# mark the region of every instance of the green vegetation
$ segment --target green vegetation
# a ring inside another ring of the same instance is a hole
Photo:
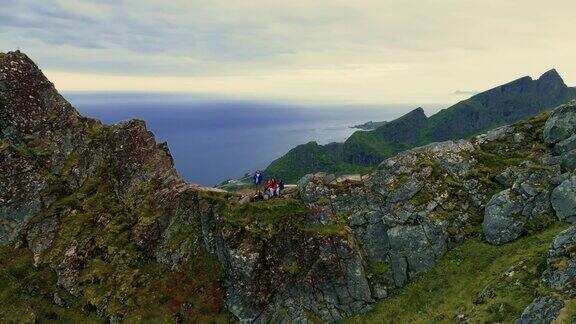
[[[522,238],[509,244],[498,246],[489,245],[476,238],[470,239],[451,250],[443,257],[439,259],[434,269],[417,277],[389,298],[377,303],[374,310],[362,316],[357,316],[347,320],[354,323],[419,323],[442,322],[451,323],[457,315],[462,314],[468,322],[478,323],[487,322],[510,322],[517,318],[525,307],[536,297],[547,292],[540,284],[540,276],[546,257],[546,252],[553,237],[567,226],[557,223],[544,231],[534,235]],[[474,304],[477,298],[486,286],[493,291],[493,296],[484,303]]]
[[[373,282],[376,282],[382,284],[388,284],[388,275],[390,274],[391,266],[390,261],[384,261],[379,263],[371,263],[366,270],[366,274],[367,278]]]
[[[235,235],[228,235],[231,239],[231,247],[241,242],[239,241],[234,242],[234,238],[241,240],[249,239],[256,242],[265,241],[269,240],[279,233],[295,233],[301,231],[306,216],[309,212],[308,207],[299,199],[287,198],[264,201],[260,201],[242,205],[236,204],[220,204],[221,213],[226,221],[227,230],[231,231]]]
[[[81,312],[82,306],[78,300],[63,289],[56,288],[56,276],[52,269],[45,265],[35,268],[33,262],[32,253],[26,248],[0,247],[0,318],[2,322],[13,323],[63,322],[76,323],[99,323],[104,322],[94,314]],[[65,305],[59,306],[54,301],[54,294],[60,298]]]
[[[141,201],[138,205],[122,200],[117,193],[118,179],[115,160],[108,157],[77,191],[63,195],[47,208],[34,217],[27,226],[31,228],[46,218],[59,219],[59,229],[52,243],[40,259],[38,268],[33,267],[31,255],[22,249],[3,248],[0,252],[7,256],[0,258],[0,285],[2,292],[0,299],[0,310],[10,310],[10,317],[41,322],[45,319],[59,321],[84,322],[96,319],[96,311],[106,304],[105,316],[122,315],[126,321],[172,322],[179,317],[196,322],[217,321],[227,323],[229,316],[223,305],[223,291],[220,284],[223,274],[216,258],[204,250],[203,243],[189,247],[192,252],[180,265],[177,271],[159,263],[141,247],[134,243],[134,231],[151,223],[156,214],[152,212],[151,197],[155,194],[158,184],[153,181],[146,183],[137,189],[135,196]],[[170,236],[164,248],[169,251],[185,243],[201,239],[200,220],[196,213],[197,198],[193,192],[183,197],[181,208],[186,208],[190,213],[187,219],[176,219],[169,227]],[[68,261],[64,264],[78,272],[76,285],[80,296],[72,298],[66,291],[56,288],[54,269],[61,267],[66,254],[73,247],[78,255],[85,256],[84,263],[78,266],[74,261]],[[64,308],[55,306],[51,301],[54,291],[66,299]],[[64,184],[65,180],[60,179],[57,183]],[[6,255],[23,255],[16,258]]]
[[[370,121],[365,123],[353,126],[351,127],[354,128],[365,130],[372,130],[384,125],[385,123],[386,125],[387,121],[373,122],[375,121]]]
[[[336,156],[323,146],[319,145],[315,142],[310,142],[306,144],[298,146],[290,151],[284,156],[272,162],[265,171],[265,176],[269,178],[273,177],[284,180],[289,183],[293,183],[300,179],[304,174],[323,171],[324,172],[333,173],[337,175],[352,174],[365,174],[371,171],[371,168],[362,166],[355,165],[339,160]]]
[[[276,160],[267,168],[267,172],[272,175],[294,181],[306,174],[321,171],[338,175],[363,172],[377,165],[385,159],[405,150],[433,142],[455,139],[463,139],[502,125],[510,124],[564,103],[576,97],[576,89],[567,87],[555,71],[550,71],[537,80],[533,80],[527,77],[479,94],[443,110],[428,118],[421,109],[417,109],[395,120],[388,122],[373,130],[356,132],[343,143],[322,146],[313,142],[298,146]]]
[[[514,125],[515,131],[520,131],[525,135],[525,139],[521,142],[517,143],[513,140],[513,134],[508,134],[501,140],[489,142],[481,145],[479,149],[474,151],[471,155],[477,162],[467,175],[468,178],[474,178],[480,180],[487,195],[491,196],[495,193],[500,191],[504,188],[495,178],[507,168],[517,166],[524,161],[531,161],[535,162],[546,152],[547,148],[539,143],[543,143],[542,135],[545,122],[549,116],[549,112],[545,112],[526,119]],[[536,163],[530,166],[531,169],[548,168]]]

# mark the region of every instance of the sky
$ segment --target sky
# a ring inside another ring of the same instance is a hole
[[[398,1],[376,0],[241,0],[139,0],[129,1],[107,0],[92,1],[70,0],[1,0],[0,17],[0,51],[20,49],[37,62],[60,91],[188,92],[227,97],[313,103],[346,104],[445,103],[455,102],[475,93],[529,74],[534,78],[555,67],[569,85],[576,85],[575,0],[542,1],[538,0],[406,0]]]

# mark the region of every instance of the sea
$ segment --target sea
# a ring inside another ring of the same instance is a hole
[[[108,124],[113,124],[126,120],[136,118],[145,120],[148,128],[154,133],[158,142],[167,142],[179,174],[188,182],[211,186],[216,185],[227,179],[240,177],[257,169],[262,169],[297,145],[313,141],[323,144],[343,141],[354,132],[359,130],[350,127],[370,121],[392,120],[417,107],[416,105],[384,105],[380,106],[344,105],[316,105],[294,104],[248,100],[214,98],[201,95],[183,94],[127,93],[67,93],[63,95],[85,116],[96,118]]]

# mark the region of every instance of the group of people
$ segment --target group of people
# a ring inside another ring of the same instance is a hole
[[[264,176],[260,170],[257,170],[253,176],[253,182],[256,188],[257,195],[262,194],[263,199],[267,200],[275,197],[281,197],[285,187],[284,181],[282,180],[278,181],[274,178],[267,180],[265,183],[264,182]],[[264,183],[263,193],[260,191],[260,187]]]

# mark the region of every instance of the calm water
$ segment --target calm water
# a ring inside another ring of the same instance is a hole
[[[177,95],[133,94],[67,94],[67,98],[84,115],[97,118],[109,124],[132,118],[140,118],[146,120],[149,129],[155,133],[158,142],[167,141],[179,172],[187,181],[208,185],[214,185],[229,178],[238,177],[257,168],[265,168],[270,162],[279,157],[295,146],[313,140],[323,144],[336,141],[344,141],[354,130],[348,127],[368,121],[390,120],[412,109],[413,106],[360,107],[322,107],[294,106],[260,102],[212,100],[207,98]]]

